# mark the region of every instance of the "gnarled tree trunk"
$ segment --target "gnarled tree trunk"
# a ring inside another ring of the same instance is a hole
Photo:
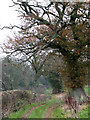
[[[80,88],[72,88],[72,92],[71,93],[75,100],[76,99],[79,103],[80,101],[80,104],[86,101],[87,100],[87,96],[83,87],[78,87]]]

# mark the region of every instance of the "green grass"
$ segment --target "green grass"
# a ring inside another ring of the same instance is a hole
[[[29,109],[31,109],[31,108],[43,103],[47,103],[45,105],[41,106],[36,109],[32,111],[29,117],[30,118],[44,118],[44,116],[49,107],[56,103],[56,102],[59,100],[55,98],[55,95],[52,95],[52,100],[48,100],[44,102],[44,101],[40,103],[27,104],[27,105],[23,107],[25,109],[20,109],[20,110],[16,112],[12,112],[9,117],[10,118],[20,118],[25,114],[26,114]],[[53,113],[53,117],[56,118],[65,118],[67,113],[68,115],[69,113],[68,112],[64,113],[66,112],[60,108],[62,107],[59,106],[58,107],[54,109]],[[79,114],[80,118],[88,118],[88,107],[85,107],[87,108],[81,111],[79,111]],[[88,95],[90,88],[89,86],[89,89],[87,85],[85,88],[84,88],[87,95]],[[63,104],[64,106],[64,103],[61,102],[60,104],[62,105]],[[30,92],[32,91],[27,91]]]
[[[50,106],[51,106],[57,102],[58,102],[58,99],[53,99],[55,100],[48,100],[47,104],[44,105],[39,107],[31,112],[30,116],[28,117],[31,118],[44,118],[45,114]]]
[[[53,112],[54,118],[66,118],[67,114],[69,114],[71,113],[63,110],[62,110],[60,106],[56,107],[58,108],[55,108]],[[79,113],[79,118],[88,118],[88,114],[90,117],[90,111],[89,113],[90,107],[90,106],[87,106],[84,110],[80,110]],[[87,86],[84,88],[87,95],[89,94],[90,88],[90,87]],[[63,105],[65,104],[63,103],[62,103]],[[73,118],[73,117],[74,116],[70,117]],[[63,114],[62,115],[62,113],[63,113]]]
[[[16,112],[12,112],[9,116],[9,118],[20,118],[31,108],[38,105],[39,104],[30,104],[32,105],[29,104],[27,105],[26,105],[24,109],[20,109],[20,110]]]
[[[47,105],[42,105],[44,106],[41,106],[36,109],[32,111],[29,117],[30,118],[42,118],[47,108]]]
[[[89,93],[90,91],[90,87],[88,86],[87,85],[84,89],[87,95],[90,95]]]
[[[62,110],[60,106],[59,106],[55,108],[53,112],[53,117],[56,118],[66,118],[66,112],[63,110]],[[62,104],[61,102],[60,104]]]
[[[9,116],[8,118],[20,118],[25,114],[26,114],[27,111],[33,107],[37,106],[37,105],[45,103],[44,101],[40,103],[35,103],[29,104],[24,107],[24,109],[20,109],[20,110],[16,112],[12,112]],[[50,100],[45,101],[48,102]]]
[[[66,115],[71,113],[63,110],[62,110],[60,106],[56,107],[58,108],[55,108],[53,112],[54,118],[66,118],[68,116]],[[80,110],[79,113],[79,118],[90,118],[90,114],[89,109],[90,111],[90,106],[85,106],[87,107],[83,110]],[[87,95],[89,95],[90,87],[88,86],[87,86],[84,88]],[[64,103],[62,102],[60,103],[64,105]],[[73,116],[70,118],[75,118]],[[62,113],[63,113],[63,114],[62,115]]]
[[[30,90],[26,90],[27,92],[32,94],[32,91]]]
[[[79,111],[79,118],[88,118],[89,117],[90,119],[89,115],[90,113],[89,112],[90,106],[88,106],[83,110]]]
[[[55,108],[53,112],[54,118],[67,118],[67,115],[72,113],[62,110],[60,106],[56,107],[58,108]],[[79,118],[90,118],[90,114],[89,111],[90,107],[88,105],[84,110],[80,110],[79,113]],[[70,118],[75,118],[73,116]],[[88,109],[88,107],[89,107],[89,108]]]
[[[16,112],[12,112],[9,116],[8,118],[20,118],[25,114],[26,114],[27,111],[33,107],[37,106],[37,105],[45,103],[49,103],[51,101],[49,100],[45,101],[44,101],[40,103],[35,103],[29,104],[23,107],[25,109],[21,109]]]

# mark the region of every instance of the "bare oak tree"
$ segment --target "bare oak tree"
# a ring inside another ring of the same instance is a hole
[[[87,83],[87,66],[88,56],[89,36],[89,12],[90,8],[89,7],[89,3],[62,2],[52,2],[49,0],[46,3],[44,0],[44,3],[42,2],[31,1],[27,2],[15,2],[12,0],[14,6],[18,6],[18,10],[21,18],[22,18],[23,22],[20,26],[13,26],[7,27],[11,29],[15,27],[19,28],[19,34],[13,38],[9,38],[9,45],[5,46],[7,54],[8,53],[10,53],[10,55],[22,55],[23,61],[26,62],[30,60],[32,56],[36,54],[37,53],[39,54],[47,49],[50,50],[50,49],[55,51],[61,55],[62,55],[65,61],[66,65],[66,86],[70,88],[74,91],[77,91],[78,88],[81,93],[78,96],[81,94],[86,97],[86,95],[83,88]]]

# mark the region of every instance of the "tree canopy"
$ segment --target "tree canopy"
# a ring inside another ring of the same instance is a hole
[[[88,72],[87,67],[88,55],[89,35],[89,7],[89,3],[83,2],[55,2],[48,1],[43,3],[44,2],[29,1],[31,2],[17,2],[17,3],[12,0],[14,5],[18,5],[19,16],[20,16],[22,20],[22,24],[19,26],[12,26],[8,27],[11,29],[15,27],[16,27],[20,29],[18,34],[13,37],[15,38],[9,38],[9,44],[5,46],[5,49],[7,53],[11,55],[20,56],[20,60],[24,62],[30,61],[33,55],[37,53],[39,55],[43,53],[44,52],[46,52],[46,55],[50,52],[58,54],[62,56],[65,63],[66,69],[61,73],[63,74],[64,72],[67,79],[66,80],[66,86],[70,88],[74,88],[83,87],[87,84],[87,74]]]

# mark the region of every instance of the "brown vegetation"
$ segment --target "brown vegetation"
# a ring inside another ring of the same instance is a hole
[[[28,91],[18,90],[13,90],[11,91],[5,91],[1,92],[0,96],[2,99],[2,117],[7,117],[11,111],[17,111],[21,108],[25,108],[23,107],[27,104],[31,104],[31,103],[44,101],[51,98],[52,97],[47,96],[49,95],[44,95],[40,94],[42,95],[37,95],[37,98],[36,96],[35,98],[33,93],[26,92]]]

